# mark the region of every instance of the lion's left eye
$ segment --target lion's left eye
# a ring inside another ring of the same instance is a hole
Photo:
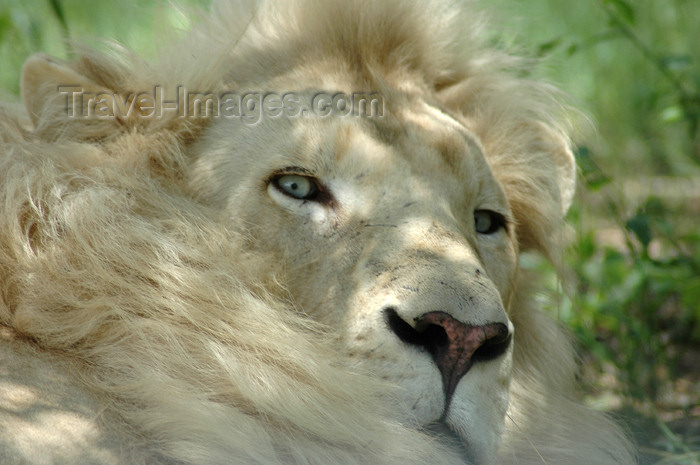
[[[285,174],[274,177],[272,180],[273,184],[283,193],[294,198],[304,200],[313,200],[320,192],[317,181],[314,178],[306,176],[294,174]]]
[[[474,213],[474,222],[477,233],[482,234],[492,234],[505,227],[506,223],[505,217],[501,214],[490,210],[476,210]]]

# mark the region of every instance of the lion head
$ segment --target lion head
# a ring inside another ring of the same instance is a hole
[[[147,453],[189,463],[525,463],[630,463],[625,444],[608,420],[570,400],[575,371],[569,342],[556,325],[535,309],[518,263],[520,252],[531,249],[556,258],[561,222],[573,195],[575,171],[565,115],[549,87],[518,77],[512,58],[481,45],[482,34],[468,14],[450,3],[302,1],[279,4],[219,4],[206,22],[155,62],[121,61],[91,51],[71,65],[45,57],[31,58],[24,69],[23,94],[34,129],[11,143],[4,163],[17,177],[5,181],[4,274],[25,277],[4,283],[2,320],[48,347],[65,349],[86,363],[82,379],[123,423],[154,441]]]
[[[205,203],[215,203],[229,226],[247,237],[246,248],[270,255],[268,275],[274,274],[300,310],[335,330],[353,364],[399,387],[397,415],[426,425],[443,421],[458,433],[481,458],[493,456],[502,430],[508,401],[513,326],[508,316],[516,275],[518,247],[515,222],[506,194],[490,168],[478,137],[457,117],[417,96],[396,95],[383,118],[323,119],[319,117],[262,121],[258,125],[245,127],[226,121],[214,124],[192,150],[196,153],[191,183]],[[241,149],[257,154],[255,162],[240,164]]]

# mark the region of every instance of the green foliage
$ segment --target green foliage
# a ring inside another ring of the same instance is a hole
[[[573,300],[574,310],[570,312],[569,322],[587,350],[591,350],[600,361],[611,361],[617,366],[625,402],[654,401],[661,392],[662,384],[669,376],[677,376],[678,348],[686,342],[700,339],[700,240],[700,235],[693,233],[680,237],[674,234],[661,201],[652,197],[631,216],[625,220],[622,232],[627,234],[623,246],[601,245],[601,237],[592,230],[583,231],[578,238],[572,255],[577,277],[577,287]],[[650,250],[653,247],[670,251],[656,257]]]
[[[537,76],[557,82],[593,117],[599,137],[592,148],[599,163],[613,178],[622,167],[633,168],[636,174],[680,176],[698,175],[700,158],[700,133],[698,127],[700,112],[700,49],[696,40],[697,19],[700,15],[700,2],[692,0],[585,0],[574,2],[555,0],[490,0],[489,4],[503,26],[497,29],[519,32],[509,40],[526,51],[534,50],[539,64],[531,71]]]
[[[158,0],[129,0],[107,1],[79,0],[0,0],[0,88],[0,99],[16,101],[19,94],[19,76],[22,65],[30,54],[41,52],[64,58],[70,57],[72,40],[100,47],[102,41],[115,41],[147,55],[161,43],[169,40],[172,36],[171,29],[186,26],[188,22],[187,9],[178,10],[171,4],[178,4],[185,8],[207,5],[209,0],[180,0],[173,2]]]
[[[700,235],[695,228],[684,225],[676,219],[677,212],[655,193],[650,192],[631,213],[623,211],[623,199],[608,198],[609,217],[623,240],[615,246],[605,245],[592,229],[582,229],[575,250],[574,261],[579,282],[575,302],[582,322],[572,318],[575,329],[582,341],[605,360],[616,360],[629,400],[656,400],[660,391],[659,378],[678,366],[673,346],[700,339]],[[609,28],[633,45],[644,59],[657,67],[660,75],[670,86],[666,90],[683,109],[676,116],[687,123],[689,147],[697,136],[698,116],[688,102],[700,99],[700,94],[690,81],[700,82],[700,68],[696,67],[697,75],[684,77],[674,67],[670,55],[650,50],[634,28],[638,10],[627,0],[601,0],[600,5],[607,15]],[[579,150],[578,157],[586,188],[594,192],[609,183],[610,178],[594,163],[590,151],[586,148]],[[620,173],[622,179],[635,173]]]
[[[629,200],[609,189],[605,192],[607,211],[596,211],[592,228],[579,220],[580,231],[573,254],[577,283],[569,322],[585,348],[593,354],[600,367],[606,363],[614,365],[623,402],[629,407],[651,405],[646,411],[652,420],[651,430],[656,432],[647,460],[651,463],[700,464],[700,442],[686,443],[663,422],[656,404],[676,379],[689,375],[691,384],[700,382],[698,373],[683,373],[683,359],[686,351],[696,349],[700,340],[700,235],[697,221],[682,221],[686,217],[693,218],[689,210],[698,199],[697,194],[681,198],[680,207],[662,192],[654,192],[649,185],[632,208],[627,207]],[[648,45],[642,37],[648,32],[638,21],[638,6],[626,0],[601,0],[599,4],[607,16],[607,29],[588,40],[587,46],[619,38],[649,66],[656,69],[656,80],[647,83],[639,101],[644,110],[657,110],[656,124],[679,139],[685,155],[681,167],[696,174],[700,159],[699,107],[700,97],[700,67],[690,48],[679,53]],[[593,160],[590,150],[584,149],[578,152],[584,185],[589,194],[607,186],[611,179]],[[663,143],[652,144],[654,171],[674,175],[671,147]],[[633,164],[627,159],[617,167],[616,183],[620,184],[644,171],[639,162]],[[611,226],[618,237],[617,241],[607,241],[596,225]],[[685,132],[669,131],[674,127],[685,126]],[[575,53],[580,46],[572,46],[566,52]],[[685,406],[687,413],[693,407],[692,403]],[[637,138],[644,140],[644,136],[628,134]],[[700,399],[695,391],[694,403]]]

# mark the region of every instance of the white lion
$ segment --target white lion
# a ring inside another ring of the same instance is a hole
[[[29,118],[5,109],[1,131],[0,306],[2,365],[0,369],[0,457],[3,464],[434,464],[633,464],[624,435],[604,416],[574,401],[575,362],[566,334],[534,306],[528,277],[518,268],[519,252],[534,249],[557,261],[562,217],[573,197],[575,170],[564,112],[548,87],[519,77],[517,61],[480,43],[479,20],[452,2],[300,0],[293,2],[223,2],[182,41],[165,50],[156,62],[143,62],[127,52],[84,52],[80,60],[68,64],[43,56],[29,58],[22,76],[22,92]]]

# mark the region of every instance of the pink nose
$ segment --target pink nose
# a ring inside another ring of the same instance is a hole
[[[491,323],[479,326],[474,326],[463,323],[445,312],[437,311],[426,313],[415,319],[415,327],[411,326],[400,317],[394,309],[388,309],[386,314],[389,326],[402,341],[425,348],[432,356],[441,373],[446,399],[449,401],[458,383],[475,362],[492,360],[503,354],[510,345],[511,337],[507,326],[502,323]]]

